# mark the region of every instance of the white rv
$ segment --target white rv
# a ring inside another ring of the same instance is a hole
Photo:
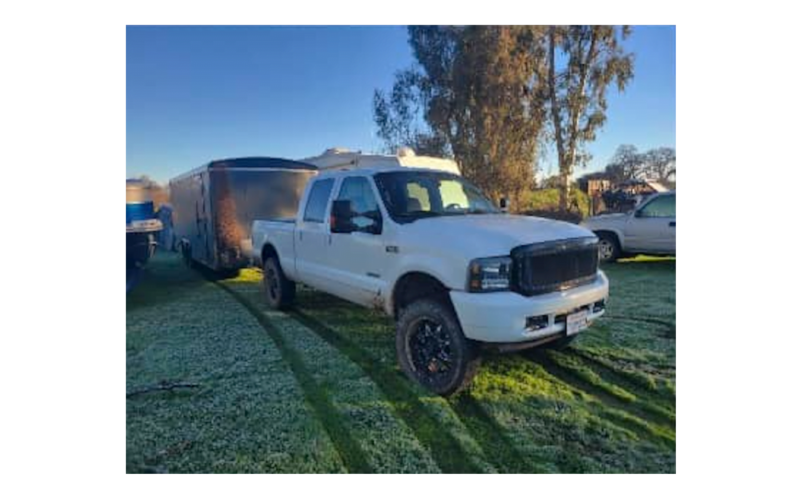
[[[300,160],[300,161],[314,165],[321,171],[330,170],[338,170],[364,168],[385,169],[401,167],[423,168],[443,171],[460,175],[459,167],[454,160],[427,156],[417,156],[411,148],[404,147],[399,149],[396,155],[365,154],[358,151],[353,151],[343,148],[329,148],[321,155]]]

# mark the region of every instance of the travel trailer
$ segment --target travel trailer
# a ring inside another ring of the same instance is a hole
[[[404,167],[423,168],[443,171],[460,175],[459,167],[454,160],[427,156],[417,156],[411,148],[405,147],[399,149],[396,155],[365,154],[359,151],[352,151],[345,148],[329,148],[321,155],[314,157],[306,158],[300,161],[316,166],[320,171],[331,170],[338,170],[362,168],[385,169]]]

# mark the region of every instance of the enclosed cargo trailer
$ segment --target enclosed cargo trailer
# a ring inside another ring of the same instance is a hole
[[[291,218],[295,216],[299,202],[308,179],[317,173],[317,168],[311,164],[279,158],[252,157],[214,161],[170,180],[170,194],[173,211],[174,232],[178,248],[189,264],[199,263],[215,271],[232,271],[249,265],[251,256],[250,234],[252,221],[258,219]]]

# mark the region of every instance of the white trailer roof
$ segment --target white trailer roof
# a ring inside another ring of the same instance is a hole
[[[299,160],[316,166],[320,171],[329,170],[368,168],[379,169],[383,168],[412,167],[440,170],[460,175],[459,167],[454,160],[427,156],[418,156],[409,148],[401,148],[396,155],[388,155],[366,154],[341,148],[333,148],[326,150],[322,155]]]

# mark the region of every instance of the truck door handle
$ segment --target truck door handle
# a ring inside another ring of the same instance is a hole
[[[669,227],[676,227],[676,223],[677,222],[673,221],[669,223]]]
[[[302,237],[303,235],[302,231],[298,231],[298,238],[301,242],[302,241]]]

